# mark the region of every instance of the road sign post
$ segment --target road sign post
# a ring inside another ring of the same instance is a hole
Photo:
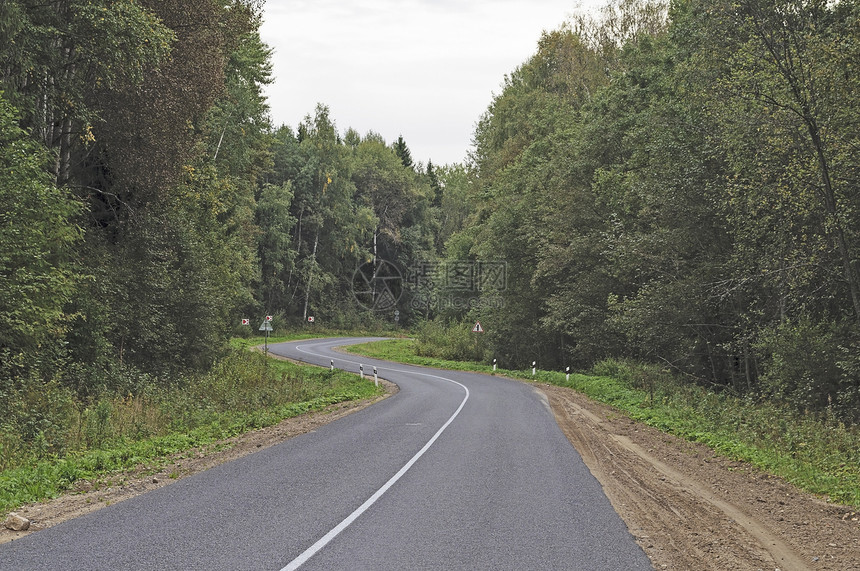
[[[475,360],[481,360],[482,358],[480,347],[479,336],[475,336],[475,340],[474,357]],[[484,330],[480,323],[476,321],[476,322],[471,331],[474,333],[483,333]]]
[[[271,323],[272,317],[267,315],[263,322],[259,328],[259,331],[265,331],[265,351],[266,357],[268,352],[268,340],[269,334],[273,329]]]

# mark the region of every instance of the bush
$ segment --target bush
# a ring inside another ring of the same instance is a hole
[[[786,321],[764,331],[755,347],[765,358],[760,384],[766,393],[800,411],[821,412],[829,409],[836,402],[841,402],[846,395],[852,400],[846,390],[850,389],[852,384],[846,373],[850,374],[850,370],[841,369],[838,364],[843,356],[838,340],[846,338],[840,326],[827,322],[816,323],[806,317],[792,321]]]
[[[455,361],[471,361],[482,362],[492,358],[481,333],[471,333],[471,325],[459,322],[444,323],[437,320],[425,322],[420,326],[417,337],[416,354],[423,356]]]

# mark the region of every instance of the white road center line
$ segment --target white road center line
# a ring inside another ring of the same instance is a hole
[[[392,371],[420,375],[438,379],[458,385],[465,391],[465,396],[459,406],[453,414],[424,446],[391,478],[359,507],[321,538],[287,565],[280,571],[292,571],[297,569],[312,557],[343,531],[367,510],[397,482],[434,443],[460,413],[469,398],[470,393],[466,386],[454,380],[432,374],[392,369],[386,369]],[[300,346],[296,346],[296,350],[309,354],[315,354]],[[345,360],[347,362],[358,364],[357,362]]]

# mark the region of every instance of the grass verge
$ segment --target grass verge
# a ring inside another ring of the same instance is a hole
[[[847,426],[830,416],[819,418],[799,414],[777,404],[710,391],[702,387],[684,383],[651,368],[610,361],[595,368],[595,375],[571,374],[569,381],[561,372],[539,371],[533,378],[531,370],[498,370],[497,374],[525,380],[534,380],[574,389],[597,401],[610,405],[632,418],[671,434],[706,445],[725,457],[747,462],[769,473],[780,477],[803,489],[848,506],[860,507],[860,428]],[[482,363],[445,360],[415,355],[415,342],[408,338],[350,346],[347,351],[367,356],[432,367],[492,373],[492,367]]]
[[[80,480],[98,481],[120,471],[138,468],[155,472],[173,455],[256,429],[267,427],[286,419],[342,402],[370,398],[381,394],[381,389],[351,373],[295,364],[285,361],[265,358],[261,354],[244,349],[262,343],[262,338],[234,340],[234,349],[207,374],[159,386],[148,386],[138,394],[107,394],[92,402],[70,407],[64,425],[62,444],[52,441],[51,454],[38,454],[39,447],[26,447],[14,441],[15,434],[0,434],[0,451],[17,449],[17,456],[4,458],[5,468],[0,473],[0,512],[4,513],[25,504],[53,498],[71,489]],[[314,335],[270,337],[269,343],[320,336],[318,332]]]

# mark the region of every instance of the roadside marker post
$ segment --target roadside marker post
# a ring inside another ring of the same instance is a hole
[[[494,358],[493,361],[493,370],[495,373],[497,366],[497,359]]]
[[[569,372],[570,368],[569,366],[565,368],[566,376],[566,381],[569,381],[570,374]]]
[[[360,376],[362,380],[364,379],[363,366],[363,364],[360,364],[359,368],[360,372]]]
[[[334,372],[334,364],[333,360],[330,360],[330,371]]]
[[[533,361],[532,366],[533,364],[532,373],[533,378],[536,374],[536,361]]]
[[[377,367],[375,366],[374,365],[373,369],[375,385],[376,386],[378,387],[378,376]]]

